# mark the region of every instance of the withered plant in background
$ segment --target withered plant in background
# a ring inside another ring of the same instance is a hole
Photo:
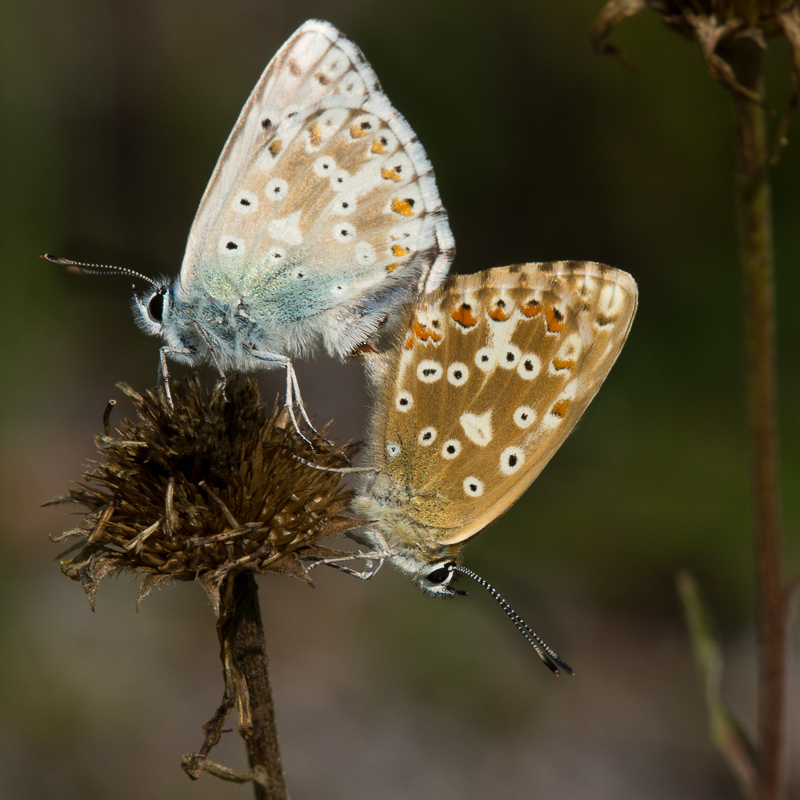
[[[800,91],[800,11],[796,2],[784,0],[610,0],[589,33],[597,50],[627,62],[619,50],[605,40],[617,23],[649,8],[669,27],[696,41],[711,77],[731,93],[735,115],[736,157],[734,187],[742,277],[751,478],[758,594],[759,665],[758,742],[753,746],[724,703],[720,692],[721,650],[713,639],[697,586],[689,575],[679,576],[680,590],[707,699],[713,738],[727,759],[746,797],[761,800],[778,800],[785,795],[787,629],[792,601],[799,581],[786,582],[783,565],[779,482],[773,247],[770,169],[777,162]],[[767,117],[772,113],[765,102],[764,59],[769,38],[782,35],[790,42],[794,91],[782,119],[777,117],[771,147]]]
[[[78,551],[60,562],[64,575],[81,582],[93,606],[99,580],[116,570],[142,575],[139,601],[156,586],[169,580],[197,580],[206,590],[216,613],[225,687],[222,703],[204,729],[205,741],[198,752],[183,757],[183,767],[193,779],[205,771],[235,782],[253,781],[256,798],[286,798],[275,723],[255,573],[280,573],[310,583],[304,564],[345,555],[320,543],[363,522],[343,515],[352,494],[341,488],[341,474],[316,468],[297,459],[311,459],[318,467],[347,467],[346,451],[333,447],[319,435],[309,434],[315,454],[295,431],[284,406],[270,411],[261,403],[255,380],[230,380],[207,394],[196,376],[174,390],[174,409],[170,407],[161,388],[141,395],[120,384],[134,406],[138,417],[124,420],[114,436],[109,429],[110,403],[104,416],[104,434],[94,437],[101,459],[84,473],[84,482],[51,502],[77,504],[88,511],[80,525],[56,538],[59,542],[76,536],[80,539],[65,555]],[[208,753],[219,740],[224,722],[236,706],[239,732],[246,742],[250,771],[241,776],[207,759]]]

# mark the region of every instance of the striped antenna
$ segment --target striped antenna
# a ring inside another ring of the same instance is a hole
[[[90,275],[121,275],[140,279],[149,283],[153,286],[158,289],[162,288],[158,282],[151,278],[138,272],[133,270],[112,265],[94,264],[79,262],[45,253],[40,256],[40,258],[59,265],[67,267],[67,271],[75,274]]]
[[[558,664],[570,675],[574,675],[572,668],[562,659],[532,630],[494,587],[470,569],[453,563],[452,569],[469,577],[485,588],[498,603],[508,616],[525,639],[533,648],[542,661],[557,677],[560,673]]]

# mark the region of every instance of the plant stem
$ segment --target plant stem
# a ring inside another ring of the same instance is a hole
[[[758,746],[759,800],[778,800],[784,795],[785,703],[787,644],[787,605],[782,563],[777,426],[777,380],[776,367],[774,279],[768,132],[765,107],[734,94],[737,162],[735,192],[744,295],[745,341],[751,472],[757,576],[760,674],[759,679]],[[726,53],[740,83],[763,97],[763,74],[764,52],[754,41],[743,38],[732,45]]]
[[[254,775],[255,800],[288,800],[279,749],[274,709],[256,579],[252,573],[245,572],[228,579],[228,584],[222,592],[220,616],[217,625],[224,666],[227,695],[235,697],[239,718],[239,731],[246,743],[250,771]]]

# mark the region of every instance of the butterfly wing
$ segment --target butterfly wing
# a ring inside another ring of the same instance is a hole
[[[223,151],[202,200],[190,234],[181,272],[181,289],[188,294],[197,285],[221,301],[254,300],[253,306],[276,325],[289,325],[345,303],[367,305],[397,287],[429,292],[445,278],[453,253],[453,242],[428,159],[412,130],[392,106],[358,48],[328,23],[312,20],[303,24],[272,59],[245,105]]]
[[[433,547],[463,543],[508,509],[535,479],[575,425],[611,369],[627,337],[637,304],[637,285],[627,273],[587,262],[563,262],[494,269],[474,275],[453,277],[433,294],[419,300],[403,342],[376,366],[379,393],[371,440],[371,457],[391,486],[383,502],[400,510],[400,515],[414,523],[406,529],[424,529]]]

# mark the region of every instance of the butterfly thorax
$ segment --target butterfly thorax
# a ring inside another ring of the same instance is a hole
[[[224,370],[250,371],[264,368],[266,363],[260,354],[285,353],[287,348],[279,333],[261,329],[249,312],[247,303],[242,299],[232,304],[229,299],[221,300],[207,293],[195,293],[191,295],[182,292],[178,278],[170,287],[164,281],[157,290],[134,298],[134,313],[137,322],[146,333],[161,337],[169,349],[168,356],[180,362],[195,365],[201,363],[213,363]]]

